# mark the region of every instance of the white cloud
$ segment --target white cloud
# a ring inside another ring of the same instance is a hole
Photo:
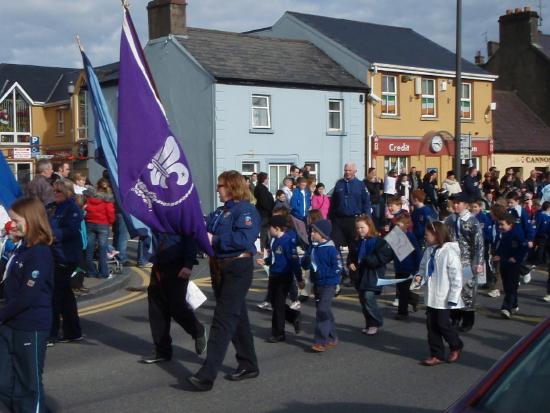
[[[74,40],[74,35],[79,34],[92,62],[97,66],[118,60],[119,34],[122,15],[120,2],[113,0],[22,0],[10,1],[4,0],[0,10],[0,37],[3,41],[0,50],[0,62],[77,67],[81,65],[79,56]],[[375,0],[288,0],[268,1],[246,0],[188,0],[188,22],[190,26],[235,31],[243,31],[271,25],[287,10],[359,20],[375,23],[409,27],[452,51],[455,46],[455,1],[427,0],[420,2],[413,0],[397,0],[383,2]],[[538,1],[512,0],[463,0],[463,56],[472,60],[477,49],[485,51],[485,31],[489,39],[498,40],[498,18],[506,9],[530,5],[535,11]],[[132,16],[142,42],[147,40],[147,0],[135,0],[130,2]]]

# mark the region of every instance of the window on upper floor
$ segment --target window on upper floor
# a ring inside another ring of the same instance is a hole
[[[81,90],[78,96],[78,127],[77,125],[78,134],[77,139],[87,139],[87,118],[88,114],[87,99],[86,91]]]
[[[397,76],[382,75],[382,115],[397,115]]]
[[[328,105],[329,124],[328,126],[329,132],[339,132],[343,131],[343,101],[338,99],[329,99]]]
[[[271,129],[271,122],[270,103],[271,97],[268,95],[252,95],[252,128],[263,129]]]
[[[31,132],[31,114],[30,105],[16,89],[12,90],[0,104],[0,144],[29,144]]]
[[[64,135],[65,131],[64,113],[64,109],[60,109],[56,110],[56,131],[57,135]]]
[[[471,88],[471,83],[462,83],[461,104],[461,119],[472,119],[472,111]]]
[[[436,117],[436,94],[435,79],[430,79],[422,78],[421,83],[421,89],[422,93],[421,98],[421,113],[422,117]]]

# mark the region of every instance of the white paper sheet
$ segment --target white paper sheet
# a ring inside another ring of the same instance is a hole
[[[380,279],[380,277],[377,281],[377,286],[385,286],[392,285],[403,282],[407,281],[413,278],[412,275],[407,278],[393,279]]]
[[[195,310],[201,306],[207,299],[205,295],[193,281],[189,281],[187,289],[186,300],[190,307]]]
[[[405,233],[396,225],[384,238],[393,250],[399,261],[402,261],[409,255],[414,251],[414,247],[410,241]]]

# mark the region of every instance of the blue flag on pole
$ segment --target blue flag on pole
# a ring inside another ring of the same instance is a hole
[[[118,151],[119,185],[124,209],[144,222],[154,231],[175,234],[185,234],[194,238],[201,249],[209,255],[213,255],[200,205],[198,193],[193,181],[187,160],[182,148],[170,129],[163,106],[155,89],[153,79],[149,72],[147,63],[128,10],[125,6],[121,38],[120,53],[118,119]]]
[[[2,151],[0,149],[0,202],[7,211],[18,197],[22,196],[22,192],[20,187],[16,180],[12,171],[7,163]]]
[[[122,205],[120,197],[117,158],[117,132],[109,112],[109,110],[98,80],[92,65],[83,50],[81,51],[87,82],[88,90],[90,94],[95,121],[95,131],[99,156],[98,162],[108,170],[113,192],[118,205]],[[134,217],[122,211],[129,231],[132,237],[139,235],[144,236],[149,234],[149,229],[144,224]]]

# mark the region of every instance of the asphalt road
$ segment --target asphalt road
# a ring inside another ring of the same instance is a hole
[[[333,304],[340,342],[337,348],[323,354],[309,353],[314,325],[314,303],[309,302],[302,305],[303,333],[296,337],[289,325],[286,343],[269,344],[264,341],[270,334],[270,313],[258,310],[256,306],[263,298],[267,281],[264,273],[259,269],[248,299],[250,315],[261,372],[260,378],[239,383],[226,381],[222,375],[235,369],[234,350],[230,346],[223,369],[212,392],[194,394],[184,380],[197,370],[203,360],[194,353],[194,342],[177,324],[173,325],[174,357],[171,362],[154,365],[138,364],[139,358],[152,350],[147,314],[147,302],[143,293],[120,291],[95,302],[87,302],[82,310],[82,326],[87,339],[79,344],[58,344],[47,352],[44,380],[48,406],[55,412],[194,412],[262,412],[281,413],[285,412],[314,413],[332,412],[419,413],[439,412],[449,405],[489,369],[501,354],[532,329],[537,322],[550,315],[550,305],[540,300],[544,292],[546,273],[537,273],[532,283],[520,289],[521,315],[513,320],[502,320],[497,312],[502,300],[480,297],[480,308],[474,330],[462,336],[465,347],[460,363],[429,368],[418,364],[428,353],[424,310],[413,314],[409,323],[392,320],[396,310],[389,305],[394,293],[389,288],[381,303],[386,323],[377,336],[367,337],[359,332],[364,323],[354,291],[349,287]],[[197,313],[204,324],[209,324],[214,304],[208,283],[204,278],[200,283],[210,299]],[[138,286],[147,280],[146,272],[135,269],[131,285]],[[194,273],[199,280],[206,276],[205,264],[201,263]]]

